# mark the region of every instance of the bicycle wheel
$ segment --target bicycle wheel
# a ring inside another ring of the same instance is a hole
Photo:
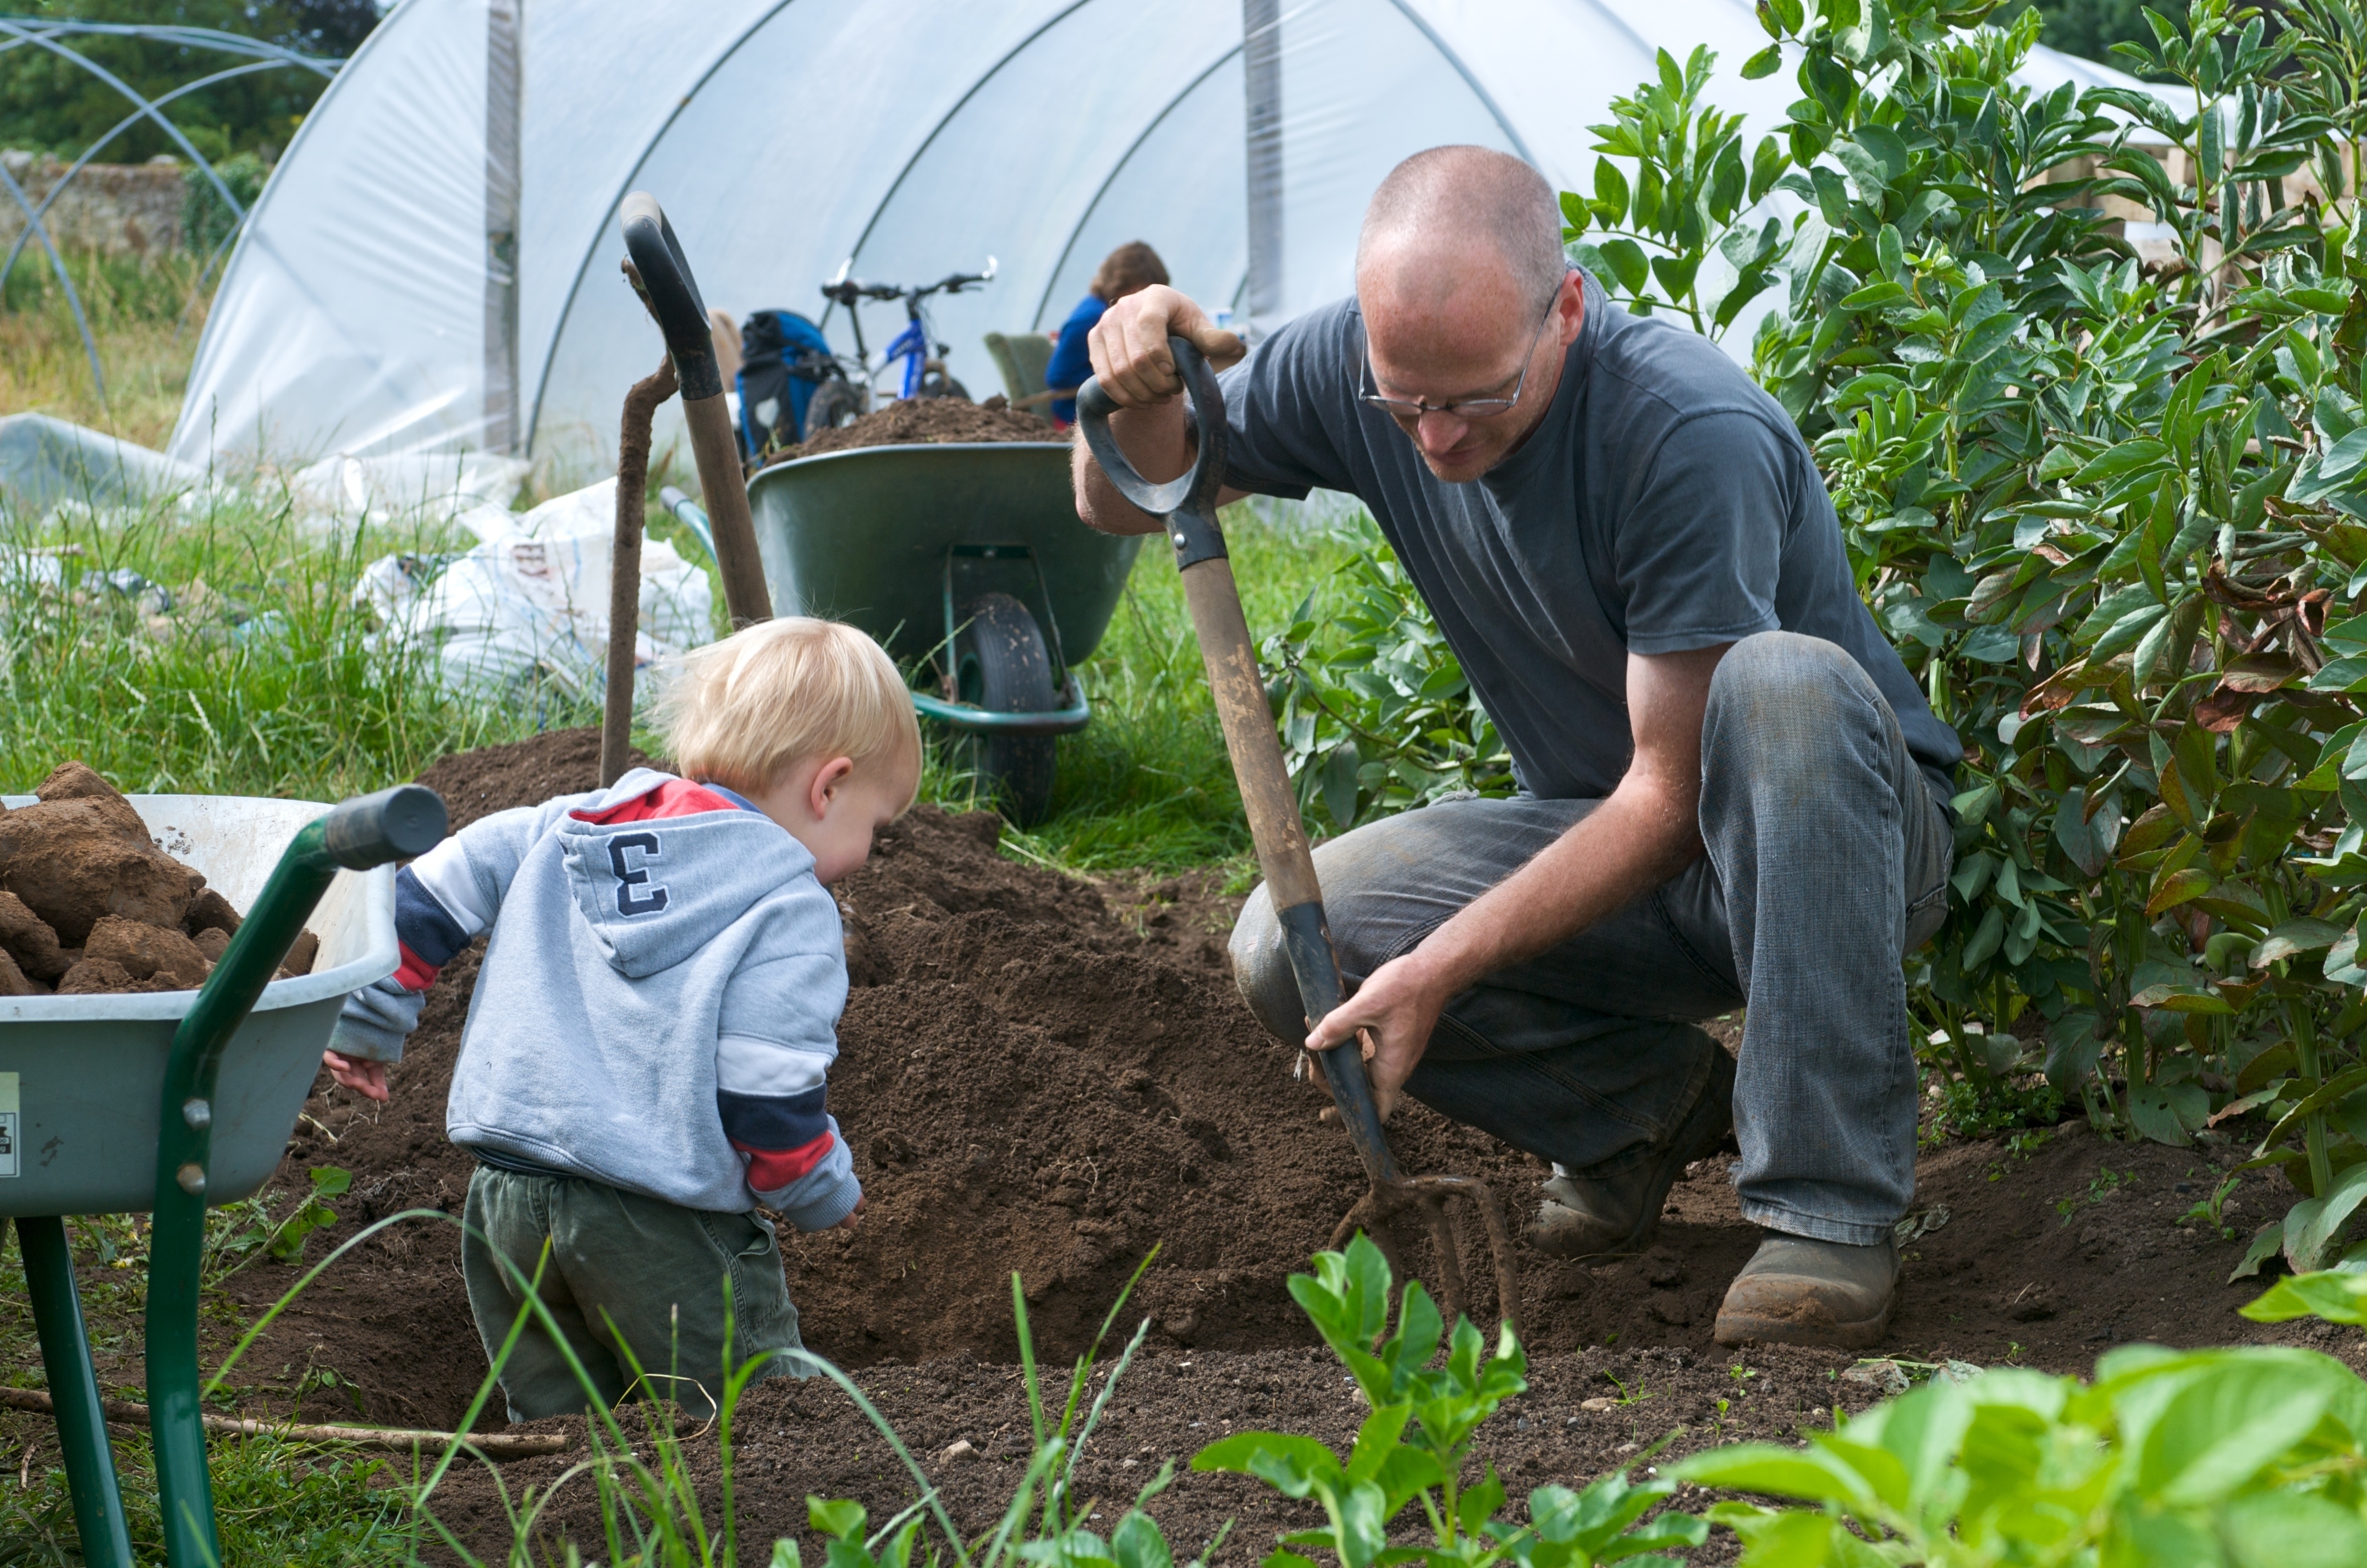
[[[915,395],[923,399],[952,399],[967,401],[974,400],[961,383],[945,372],[942,362],[930,361],[931,368],[925,372]]]
[[[965,608],[965,624],[954,644],[956,687],[961,700],[995,712],[1047,712],[1058,705],[1045,639],[1030,611],[1011,594],[996,592],[981,595]],[[1055,737],[987,733],[969,737],[966,750],[982,792],[992,796],[1004,816],[1020,827],[1033,827],[1049,814],[1058,752]]]
[[[821,383],[816,389],[806,410],[803,438],[810,439],[818,431],[849,425],[867,412],[866,401],[859,389],[847,380],[833,378]]]

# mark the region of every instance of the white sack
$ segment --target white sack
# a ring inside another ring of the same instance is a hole
[[[357,601],[370,604],[395,637],[429,637],[438,643],[441,679],[454,690],[508,693],[543,677],[581,696],[596,697],[604,687],[616,480],[612,478],[512,517],[514,527],[443,563],[391,555],[370,564],[356,589]],[[712,640],[712,592],[706,575],[663,541],[645,537],[641,549],[640,608],[635,649],[636,669]],[[482,511],[465,518],[472,526],[490,524]],[[647,693],[648,683],[636,681],[637,694]]]

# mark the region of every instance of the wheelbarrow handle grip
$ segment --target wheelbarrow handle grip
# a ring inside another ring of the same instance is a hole
[[[338,865],[362,871],[395,860],[415,858],[445,839],[449,820],[445,804],[436,791],[418,784],[403,784],[346,800],[334,808],[323,823],[323,847]]]
[[[1168,344],[1184,387],[1187,421],[1197,435],[1197,449],[1192,468],[1181,478],[1156,485],[1142,478],[1110,433],[1109,420],[1119,406],[1095,378],[1089,378],[1077,391],[1079,424],[1092,455],[1124,498],[1140,510],[1161,518],[1181,512],[1213,520],[1227,463],[1227,434],[1221,390],[1215,372],[1199,350],[1184,338],[1171,335]]]
[[[642,190],[627,195],[619,208],[619,220],[640,292],[663,332],[685,403],[719,396],[722,390],[720,369],[712,344],[712,324],[686,257],[656,197]]]

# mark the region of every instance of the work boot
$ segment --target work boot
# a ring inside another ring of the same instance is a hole
[[[1888,1236],[1874,1245],[1850,1245],[1767,1231],[1756,1253],[1730,1286],[1716,1319],[1714,1337],[1720,1345],[1756,1343],[1854,1349],[1871,1347],[1884,1335],[1894,1306],[1899,1266],[1896,1242]]]
[[[1546,1200],[1525,1229],[1525,1239],[1539,1250],[1564,1258],[1638,1253],[1651,1244],[1670,1187],[1687,1165],[1714,1152],[1731,1129],[1735,1065],[1725,1049],[1714,1045],[1710,1073],[1698,1097],[1683,1112],[1665,1145],[1617,1173],[1598,1178],[1562,1172],[1542,1185]]]

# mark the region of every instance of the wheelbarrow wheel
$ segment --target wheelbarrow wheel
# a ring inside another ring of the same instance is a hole
[[[809,439],[819,430],[848,426],[867,411],[862,392],[849,381],[840,378],[824,380],[817,389],[807,406],[804,423],[804,435]]]
[[[1058,705],[1045,639],[1030,611],[1014,596],[995,591],[969,603],[954,645],[955,682],[959,700],[996,712],[1047,712]],[[980,792],[991,796],[1003,815],[1018,826],[1032,827],[1049,814],[1057,759],[1056,738],[986,732],[970,737],[967,746]]]

